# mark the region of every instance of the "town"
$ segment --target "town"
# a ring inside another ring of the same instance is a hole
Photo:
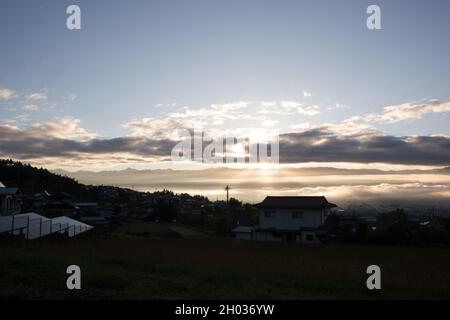
[[[72,237],[94,228],[106,233],[124,223],[150,222],[177,225],[203,233],[226,237],[232,237],[244,241],[279,242],[294,242],[306,244],[347,243],[372,244],[394,244],[413,245],[450,244],[450,218],[439,214],[432,210],[427,214],[412,214],[400,208],[393,211],[376,213],[358,212],[342,209],[336,204],[329,202],[325,196],[277,196],[269,195],[261,202],[257,204],[244,203],[228,195],[232,190],[228,185],[224,190],[227,195],[226,200],[211,201],[206,197],[199,195],[179,194],[166,190],[155,192],[140,192],[129,189],[109,186],[89,186],[80,184],[70,178],[57,175],[43,169],[39,169],[10,160],[0,160],[0,176],[3,180],[0,184],[0,232],[3,237],[23,237],[30,240],[55,235]]]

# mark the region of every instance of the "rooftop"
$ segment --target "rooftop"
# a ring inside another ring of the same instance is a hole
[[[17,193],[18,189],[19,188],[11,188],[1,187],[0,185],[0,195],[4,196],[9,195],[15,195]]]
[[[323,209],[337,207],[335,204],[328,202],[324,196],[267,196],[262,202],[257,205],[258,208],[263,208],[270,209],[268,208],[276,209],[274,208],[289,209]]]
[[[239,226],[235,228],[232,231],[232,232],[237,233],[250,233],[252,232],[254,228],[253,227],[243,226]]]

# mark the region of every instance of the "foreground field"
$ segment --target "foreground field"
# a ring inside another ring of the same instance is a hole
[[[146,226],[130,224],[129,231],[126,226],[111,234],[91,234],[75,239],[60,241],[50,240],[2,243],[0,250],[0,298],[77,298],[100,299],[112,298],[127,299],[204,299],[219,298],[244,299],[249,298],[272,299],[363,298],[450,298],[450,249],[440,248],[390,247],[343,245],[302,246],[297,244],[254,243],[215,238],[183,238],[169,227],[152,224]],[[366,288],[366,267],[372,264],[378,264],[382,270],[382,290],[370,293]],[[72,264],[80,265],[82,272],[82,291],[70,291],[66,289],[66,267]],[[151,236],[151,231],[162,237]],[[139,229],[137,233],[130,230]]]

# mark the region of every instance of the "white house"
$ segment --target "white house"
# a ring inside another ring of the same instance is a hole
[[[5,187],[0,181],[0,216],[9,215],[14,214],[20,212],[20,206],[16,196],[18,192],[18,188],[11,188]]]
[[[335,204],[328,202],[324,196],[296,196],[286,197],[268,196],[257,206],[259,210],[259,225],[254,229],[252,239],[260,241],[284,241],[293,242],[316,243],[318,242],[316,235],[317,230],[324,222],[333,209],[337,207]]]

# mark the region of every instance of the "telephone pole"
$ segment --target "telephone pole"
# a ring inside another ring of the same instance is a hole
[[[231,189],[228,184],[225,189],[227,193],[227,208],[228,212],[227,217],[227,224],[226,229],[227,227],[226,234],[228,238],[230,235],[230,226],[231,214],[231,210],[229,202],[229,190]]]

